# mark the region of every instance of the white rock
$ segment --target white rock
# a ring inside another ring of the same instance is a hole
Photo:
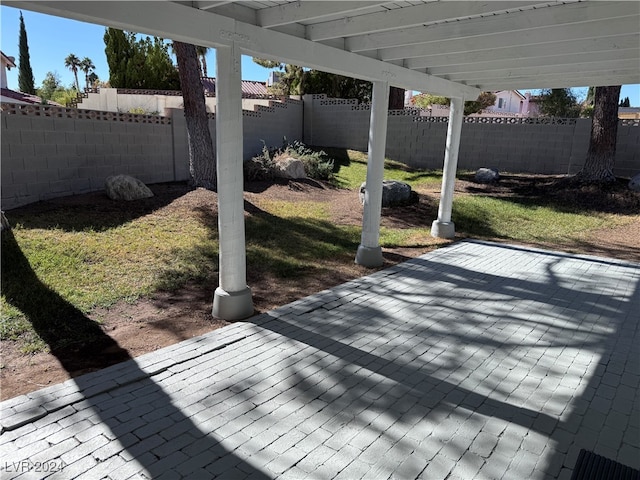
[[[307,178],[304,167],[304,164],[301,160],[290,157],[286,157],[277,159],[275,165],[275,176],[280,178],[295,179],[302,179]]]
[[[140,199],[153,197],[154,196],[150,189],[140,180],[130,176],[121,174],[121,175],[110,176],[105,181],[105,188],[108,197],[113,200],[125,200],[130,201]]]

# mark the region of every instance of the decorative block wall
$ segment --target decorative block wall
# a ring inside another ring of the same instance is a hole
[[[107,177],[116,174],[129,174],[148,184],[189,180],[189,161],[186,125],[182,109],[168,109],[169,117],[32,105],[3,104],[0,122],[2,170],[2,210],[9,209],[46,199],[101,190]],[[261,152],[264,141],[269,147],[281,145],[284,137],[291,141],[302,139],[302,103],[299,99],[282,102],[271,101],[269,106],[256,105],[254,111],[243,111],[244,157],[249,158]],[[215,114],[210,114],[210,130],[215,144]]]
[[[186,125],[182,109],[167,109],[167,117],[33,105],[2,104],[0,122],[2,169],[2,209],[9,209],[44,199],[101,190],[108,175],[123,173],[132,175],[147,183],[189,180],[189,163]],[[502,171],[556,174],[576,173],[582,167],[588,149],[591,121],[586,119],[514,118],[516,117],[466,117],[463,124],[458,168],[474,170],[480,167],[495,167]],[[253,110],[243,110],[244,159],[260,154],[263,147],[279,147],[285,137],[289,141],[301,140],[310,145],[367,151],[370,110],[369,105],[358,105],[356,100],[331,99],[323,95],[305,95],[303,100],[261,100],[253,104]],[[448,117],[428,116],[421,110],[389,111],[386,156],[418,168],[441,169],[443,164]],[[630,177],[640,172],[640,120],[621,120],[619,124],[615,174],[619,176]],[[210,114],[210,130],[215,143],[215,114]]]
[[[524,118],[497,116],[493,117],[464,117],[459,155],[459,168],[474,170],[481,167],[494,167],[503,171],[554,174],[573,174],[580,170],[587,154],[591,124],[591,119]],[[443,164],[448,121],[447,116],[429,116],[428,112],[414,109],[389,112],[387,132],[386,156],[417,168],[441,169]],[[357,104],[355,100],[330,99],[323,95],[304,95],[305,143],[366,151],[368,142],[369,106]],[[630,177],[640,172],[640,128],[638,120],[621,120],[619,124],[615,174],[619,176]]]

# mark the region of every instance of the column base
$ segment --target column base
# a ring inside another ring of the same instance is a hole
[[[249,317],[254,314],[254,309],[251,291],[249,287],[243,290],[236,292],[227,292],[219,287],[215,291],[214,295],[212,313],[214,317],[230,321],[241,320]]]
[[[442,222],[438,220],[435,220],[432,222],[431,233],[432,236],[438,238],[453,239],[455,236],[455,229],[454,222]]]
[[[361,244],[358,248],[355,260],[355,263],[370,268],[382,266],[384,262],[381,247],[366,247]]]

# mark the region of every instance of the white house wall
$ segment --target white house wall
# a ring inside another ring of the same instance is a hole
[[[525,100],[512,90],[507,91],[501,91],[496,93],[496,100],[494,105],[485,109],[486,112],[505,113],[522,113],[522,106]]]
[[[183,108],[183,100],[182,95],[147,94],[129,93],[118,93],[116,88],[102,88],[96,93],[90,93],[78,103],[78,108],[85,110],[94,110],[110,112],[128,113],[132,112],[163,115],[166,109],[178,109]],[[263,98],[242,98],[243,110],[254,110],[257,105],[269,107],[274,100]],[[206,106],[209,113],[215,113],[216,107],[216,97],[205,97]]]

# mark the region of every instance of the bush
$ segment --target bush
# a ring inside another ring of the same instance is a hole
[[[269,149],[264,144],[262,154],[244,162],[243,164],[244,178],[249,181],[270,180],[274,178],[274,164],[273,157]]]
[[[305,167],[306,174],[310,178],[321,180],[330,180],[333,174],[334,162],[323,150],[315,151],[299,141],[296,141],[292,144],[288,144],[284,149],[284,154],[298,159],[302,161]]]
[[[262,154],[244,162],[244,174],[247,181],[266,180],[274,179],[275,158],[284,156],[301,160],[304,165],[306,175],[310,178],[321,180],[328,180],[332,178],[334,166],[333,160],[322,150],[316,151],[308,147],[301,142],[297,141],[290,144],[284,139],[282,147],[268,149],[264,144]]]

